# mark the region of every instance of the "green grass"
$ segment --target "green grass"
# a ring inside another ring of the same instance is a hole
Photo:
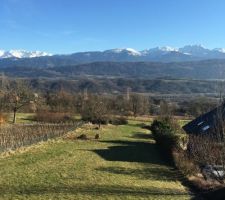
[[[85,133],[92,139],[99,131],[87,126],[69,135],[67,139],[60,139],[39,144],[24,151],[19,151],[14,154],[0,158],[0,199],[27,199],[31,200],[38,199],[69,199],[73,200],[82,199],[98,199],[161,199],[190,199],[189,191],[180,183],[183,179],[176,170],[169,166],[160,155],[156,146],[149,133],[138,125],[137,122],[130,122],[129,125],[119,126],[109,126],[105,127],[100,131],[101,141],[89,140],[84,141],[69,139],[74,135]]]
[[[178,122],[180,125],[182,127],[191,121],[192,120],[178,120]]]
[[[17,113],[16,116],[16,123],[31,123],[34,121],[32,120],[35,114],[33,113]],[[13,113],[10,113],[8,119],[8,120],[11,124],[13,120]]]
[[[35,115],[35,113],[17,113],[16,116],[16,123],[32,123],[34,122],[33,119]],[[13,113],[11,113],[8,115],[8,119],[9,123],[12,123],[13,119]],[[82,119],[81,118],[81,116],[79,115],[73,115],[73,119],[78,120]]]

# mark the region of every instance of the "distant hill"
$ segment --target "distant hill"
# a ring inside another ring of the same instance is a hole
[[[196,94],[211,94],[215,95],[219,93],[219,85],[217,81],[186,80],[178,79],[149,79],[117,78],[92,78],[79,78],[75,80],[55,79],[30,79],[30,84],[35,90],[44,91],[59,91],[62,89],[68,92],[72,93],[76,93],[83,92],[85,88],[89,92],[99,93],[120,94],[124,94],[127,90],[128,86],[132,92],[144,93],[153,94],[164,94],[189,95],[189,98],[192,98],[192,95]]]
[[[152,79],[164,77],[175,78],[202,79],[225,79],[225,60],[217,59],[219,60],[206,60],[202,61],[182,62],[161,63],[159,62],[97,62],[82,64],[67,65],[63,65],[63,60],[59,59],[54,60],[55,66],[44,67],[38,66],[37,62],[35,62],[36,57],[35,59],[31,61],[35,63],[28,66],[28,63],[24,64],[21,63],[17,65],[7,66],[7,64],[0,67],[0,72],[4,72],[7,76],[16,77],[21,77],[38,78],[42,77],[49,78],[59,78],[72,79],[78,77],[90,77],[88,76],[97,77],[122,77],[143,78]],[[42,57],[42,62],[45,63],[47,57]]]

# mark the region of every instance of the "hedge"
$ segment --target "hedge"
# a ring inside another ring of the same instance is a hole
[[[178,147],[179,141],[179,137],[177,134],[177,125],[172,122],[171,120],[163,119],[156,119],[158,120],[154,120],[150,128],[151,131],[156,142],[160,147],[165,154],[171,158],[172,156],[172,150],[177,147]]]

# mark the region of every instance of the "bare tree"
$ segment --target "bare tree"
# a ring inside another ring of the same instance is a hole
[[[84,102],[83,107],[81,112],[82,118],[83,120],[90,121],[90,122],[98,124],[99,129],[100,128],[102,123],[107,123],[108,119],[108,115],[109,111],[107,105],[107,100],[108,99],[93,95],[92,95]]]
[[[72,112],[74,110],[75,104],[75,99],[73,95],[67,92],[62,88],[61,90],[55,93],[53,93],[47,92],[45,95],[45,99],[47,106],[49,106],[52,111],[63,112]]]
[[[130,97],[129,102],[130,108],[133,113],[135,117],[139,114],[141,115],[146,114],[148,114],[150,109],[150,107],[149,103],[148,98],[142,95],[136,94],[132,94]]]
[[[13,123],[16,123],[16,115],[19,110],[25,106],[33,104],[37,101],[38,95],[38,94],[32,92],[31,90],[26,83],[19,81],[16,82],[10,86],[10,88],[6,94],[6,98],[8,101],[9,106],[13,111]]]

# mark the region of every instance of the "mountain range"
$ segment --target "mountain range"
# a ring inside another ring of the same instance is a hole
[[[8,51],[0,50],[0,59],[9,59],[13,60],[24,59],[30,59],[34,58],[47,57],[46,59],[42,58],[41,65],[45,64],[48,66],[55,66],[54,60],[57,60],[58,64],[67,64],[65,65],[73,64],[77,64],[95,62],[149,62],[173,62],[194,61],[198,60],[219,59],[225,59],[225,48],[220,48],[210,49],[206,48],[201,45],[187,45],[181,48],[165,47],[159,47],[138,51],[134,49],[130,48],[121,48],[102,51],[97,51],[77,52],[77,53],[61,55],[57,54],[53,55],[45,52],[35,51],[31,52],[23,50],[12,50]],[[39,60],[35,59],[35,63]],[[44,64],[44,60],[46,60]]]
[[[73,79],[79,77],[103,77],[122,78],[126,77],[133,78],[139,78],[152,79],[165,77],[174,78],[203,79],[225,79],[225,49],[219,48],[210,50],[200,45],[189,45],[181,48],[163,47],[158,47],[147,50],[139,51],[130,48],[122,49],[114,49],[102,51],[83,52],[65,55],[52,55],[44,52],[10,51],[0,51],[0,55],[4,55],[0,61],[0,72],[11,77],[36,78],[53,78]]]

